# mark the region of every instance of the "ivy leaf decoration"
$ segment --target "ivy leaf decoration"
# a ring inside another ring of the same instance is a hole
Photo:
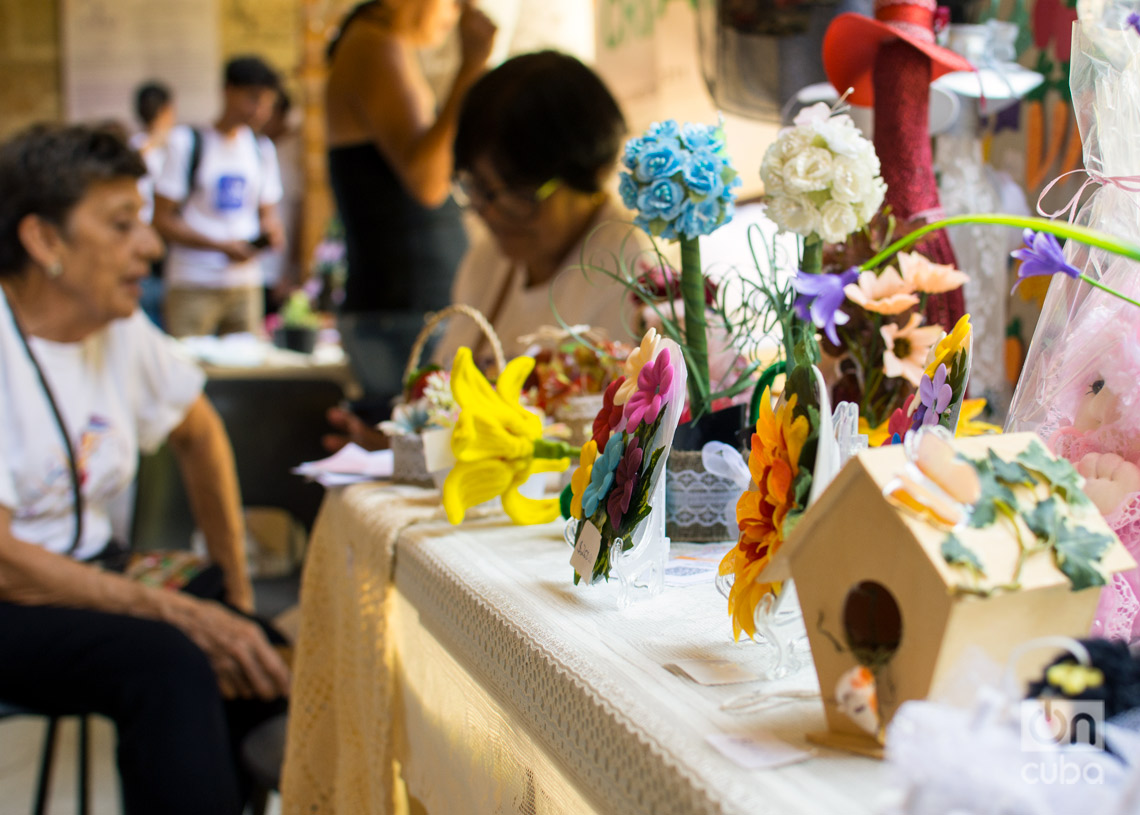
[[[956,536],[950,533],[941,545],[941,554],[946,563],[952,566],[963,566],[976,575],[985,576],[984,567],[974,552],[960,541]]]
[[[988,459],[997,479],[1011,486],[1022,485],[1032,487],[1037,483],[1030,472],[1020,463],[1016,461],[1007,461],[999,457],[991,448],[988,452]]]
[[[1113,538],[1108,535],[1090,530],[1084,527],[1073,527],[1066,525],[1061,525],[1057,532],[1055,547],[1055,556],[1058,568],[1069,578],[1073,592],[1089,587],[1105,585],[1105,578],[1096,567],[1105,552],[1113,542]]]
[[[1044,542],[1049,542],[1055,540],[1063,523],[1063,518],[1058,512],[1058,504],[1055,498],[1051,496],[1036,504],[1032,510],[1021,514],[1029,528],[1038,539]]]
[[[1081,488],[1082,478],[1069,461],[1063,458],[1053,459],[1038,442],[1034,442],[1016,458],[1027,469],[1037,474],[1050,485],[1051,490],[1072,504],[1085,505],[1089,503]]]
[[[996,521],[999,514],[1012,515],[1017,512],[1017,500],[1011,489],[1000,480],[988,460],[971,460],[970,461],[977,471],[981,488],[981,495],[970,517],[969,525],[974,528],[981,528],[991,525]]]

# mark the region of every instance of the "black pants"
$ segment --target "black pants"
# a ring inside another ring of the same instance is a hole
[[[0,699],[59,715],[98,713],[114,721],[118,734],[117,757],[126,815],[239,815],[248,794],[248,783],[238,767],[238,745],[251,727],[284,709],[284,701],[269,703],[242,700],[226,702],[221,697],[215,675],[204,652],[176,628],[166,623],[93,611],[0,603]]]

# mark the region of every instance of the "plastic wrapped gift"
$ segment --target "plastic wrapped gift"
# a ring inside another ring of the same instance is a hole
[[[1055,453],[1071,460],[1087,480],[1086,490],[1132,555],[1140,555],[1140,308],[1072,279],[1058,274],[1052,282],[1010,411],[1007,430],[1035,430]],[[1130,239],[1140,233],[1140,83],[1140,36],[1130,27],[1120,27],[1123,18],[1112,25],[1075,24],[1070,84],[1081,133],[1089,183],[1100,183],[1075,216],[1075,222]],[[1104,592],[1092,633],[1136,642],[1140,637],[1140,577],[1135,570],[1116,577]],[[1140,263],[1072,241],[1064,249],[1067,261],[1085,274],[1135,299],[1140,297]],[[1112,18],[1120,9],[1109,9],[1105,19]],[[1081,192],[1069,204],[1075,208]]]

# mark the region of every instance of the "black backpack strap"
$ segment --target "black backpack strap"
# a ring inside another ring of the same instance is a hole
[[[196,186],[197,171],[201,162],[202,152],[202,136],[200,132],[196,127],[190,127],[191,147],[187,175],[187,191],[186,198],[188,199],[193,192]]]

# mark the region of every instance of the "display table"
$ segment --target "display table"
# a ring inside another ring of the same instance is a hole
[[[313,536],[302,588],[302,615],[283,788],[284,813],[386,813],[393,809],[394,760],[411,794],[429,813],[795,813],[874,812],[881,805],[885,768],[872,760],[819,750],[807,761],[772,770],[744,770],[712,748],[705,739],[710,734],[772,735],[806,749],[804,733],[824,727],[819,698],[784,702],[747,714],[722,712],[721,703],[760,688],[814,688],[811,668],[784,683],[701,686],[662,667],[679,658],[729,658],[747,667],[759,657],[752,643],[733,644],[724,602],[711,584],[672,589],[618,612],[615,586],[574,587],[560,525],[515,528],[502,516],[483,517],[455,529],[443,522],[436,492],[405,487],[361,485],[328,494]]]

